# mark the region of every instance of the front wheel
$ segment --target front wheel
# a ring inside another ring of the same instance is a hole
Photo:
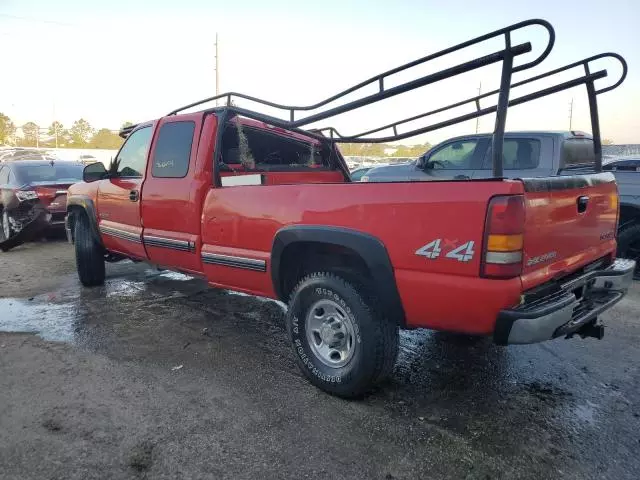
[[[299,367],[312,384],[329,393],[348,398],[361,396],[391,373],[398,352],[398,327],[383,316],[373,299],[359,283],[349,281],[332,273],[318,272],[305,277],[294,289],[287,314],[287,329]]]
[[[17,233],[12,225],[12,220],[8,211],[0,207],[0,213],[1,211],[0,220],[0,243],[4,242]],[[0,249],[4,252],[8,251],[11,247],[1,247]]]
[[[95,240],[92,233],[88,217],[84,213],[76,214],[75,225],[75,232],[74,236],[75,240],[75,251],[77,271],[80,280],[83,285],[88,287],[92,286],[103,285],[105,278],[105,264],[103,251],[101,247]]]

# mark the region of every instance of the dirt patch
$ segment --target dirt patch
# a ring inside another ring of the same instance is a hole
[[[149,470],[152,464],[152,455],[154,446],[152,442],[148,441],[143,441],[132,448],[129,456],[128,465],[133,469],[139,472],[141,472]]]
[[[59,421],[55,420],[57,419],[48,418],[43,421],[42,424],[45,429],[52,432],[58,432],[62,430],[62,426]]]
[[[73,246],[63,240],[57,239],[51,241],[43,240],[22,245],[7,252],[0,253],[0,262],[2,274],[0,278],[0,297],[19,297],[24,298],[47,292],[52,289],[60,287],[61,277],[75,272],[75,262]]]
[[[561,389],[548,382],[541,382],[536,381],[526,384],[526,388],[530,394],[543,401],[557,401],[562,398],[571,397],[572,393]]]

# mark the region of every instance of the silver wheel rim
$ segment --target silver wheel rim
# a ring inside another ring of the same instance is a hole
[[[10,236],[10,227],[8,215],[6,211],[3,211],[2,220],[2,226],[5,239],[8,239]]]
[[[355,335],[352,321],[341,306],[332,300],[322,299],[312,305],[306,318],[305,328],[307,340],[314,355],[324,364],[333,368],[339,368],[347,364],[353,355],[355,348]]]

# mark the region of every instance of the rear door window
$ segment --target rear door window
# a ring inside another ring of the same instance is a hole
[[[195,122],[191,121],[179,121],[175,122],[165,123],[160,129],[154,152],[154,156],[152,166],[152,176],[160,178],[181,178],[185,177],[188,171],[193,139],[195,128]]]
[[[584,166],[595,165],[595,153],[592,139],[582,138],[571,138],[564,141],[562,146],[560,167],[561,169],[579,165]]]
[[[51,164],[41,165],[36,165],[22,164],[15,167],[17,179],[22,184],[44,184],[56,182],[65,183],[75,183],[82,180],[83,169],[83,165],[72,163],[58,163],[52,162]]]
[[[519,138],[515,139],[505,139],[503,146],[503,170],[519,170],[534,169],[539,166],[541,146],[541,141],[534,139]],[[491,142],[484,157],[482,168],[487,170],[492,168],[493,156]]]

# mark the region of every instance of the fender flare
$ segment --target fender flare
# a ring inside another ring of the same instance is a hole
[[[298,242],[312,242],[345,247],[355,251],[364,261],[371,274],[374,291],[387,317],[398,325],[405,326],[405,314],[397,287],[392,264],[387,251],[382,241],[372,235],[355,230],[339,227],[307,225],[297,225],[284,227],[277,231],[273,242],[270,262],[272,279],[274,290],[280,299],[285,298],[281,286],[281,274],[280,269],[282,254],[288,246]]]
[[[88,217],[91,230],[95,240],[100,246],[104,247],[99,231],[97,221],[97,215],[94,202],[88,195],[69,195],[67,199],[67,218],[73,207],[79,207],[83,209]],[[68,218],[67,220],[67,226],[68,224]]]

